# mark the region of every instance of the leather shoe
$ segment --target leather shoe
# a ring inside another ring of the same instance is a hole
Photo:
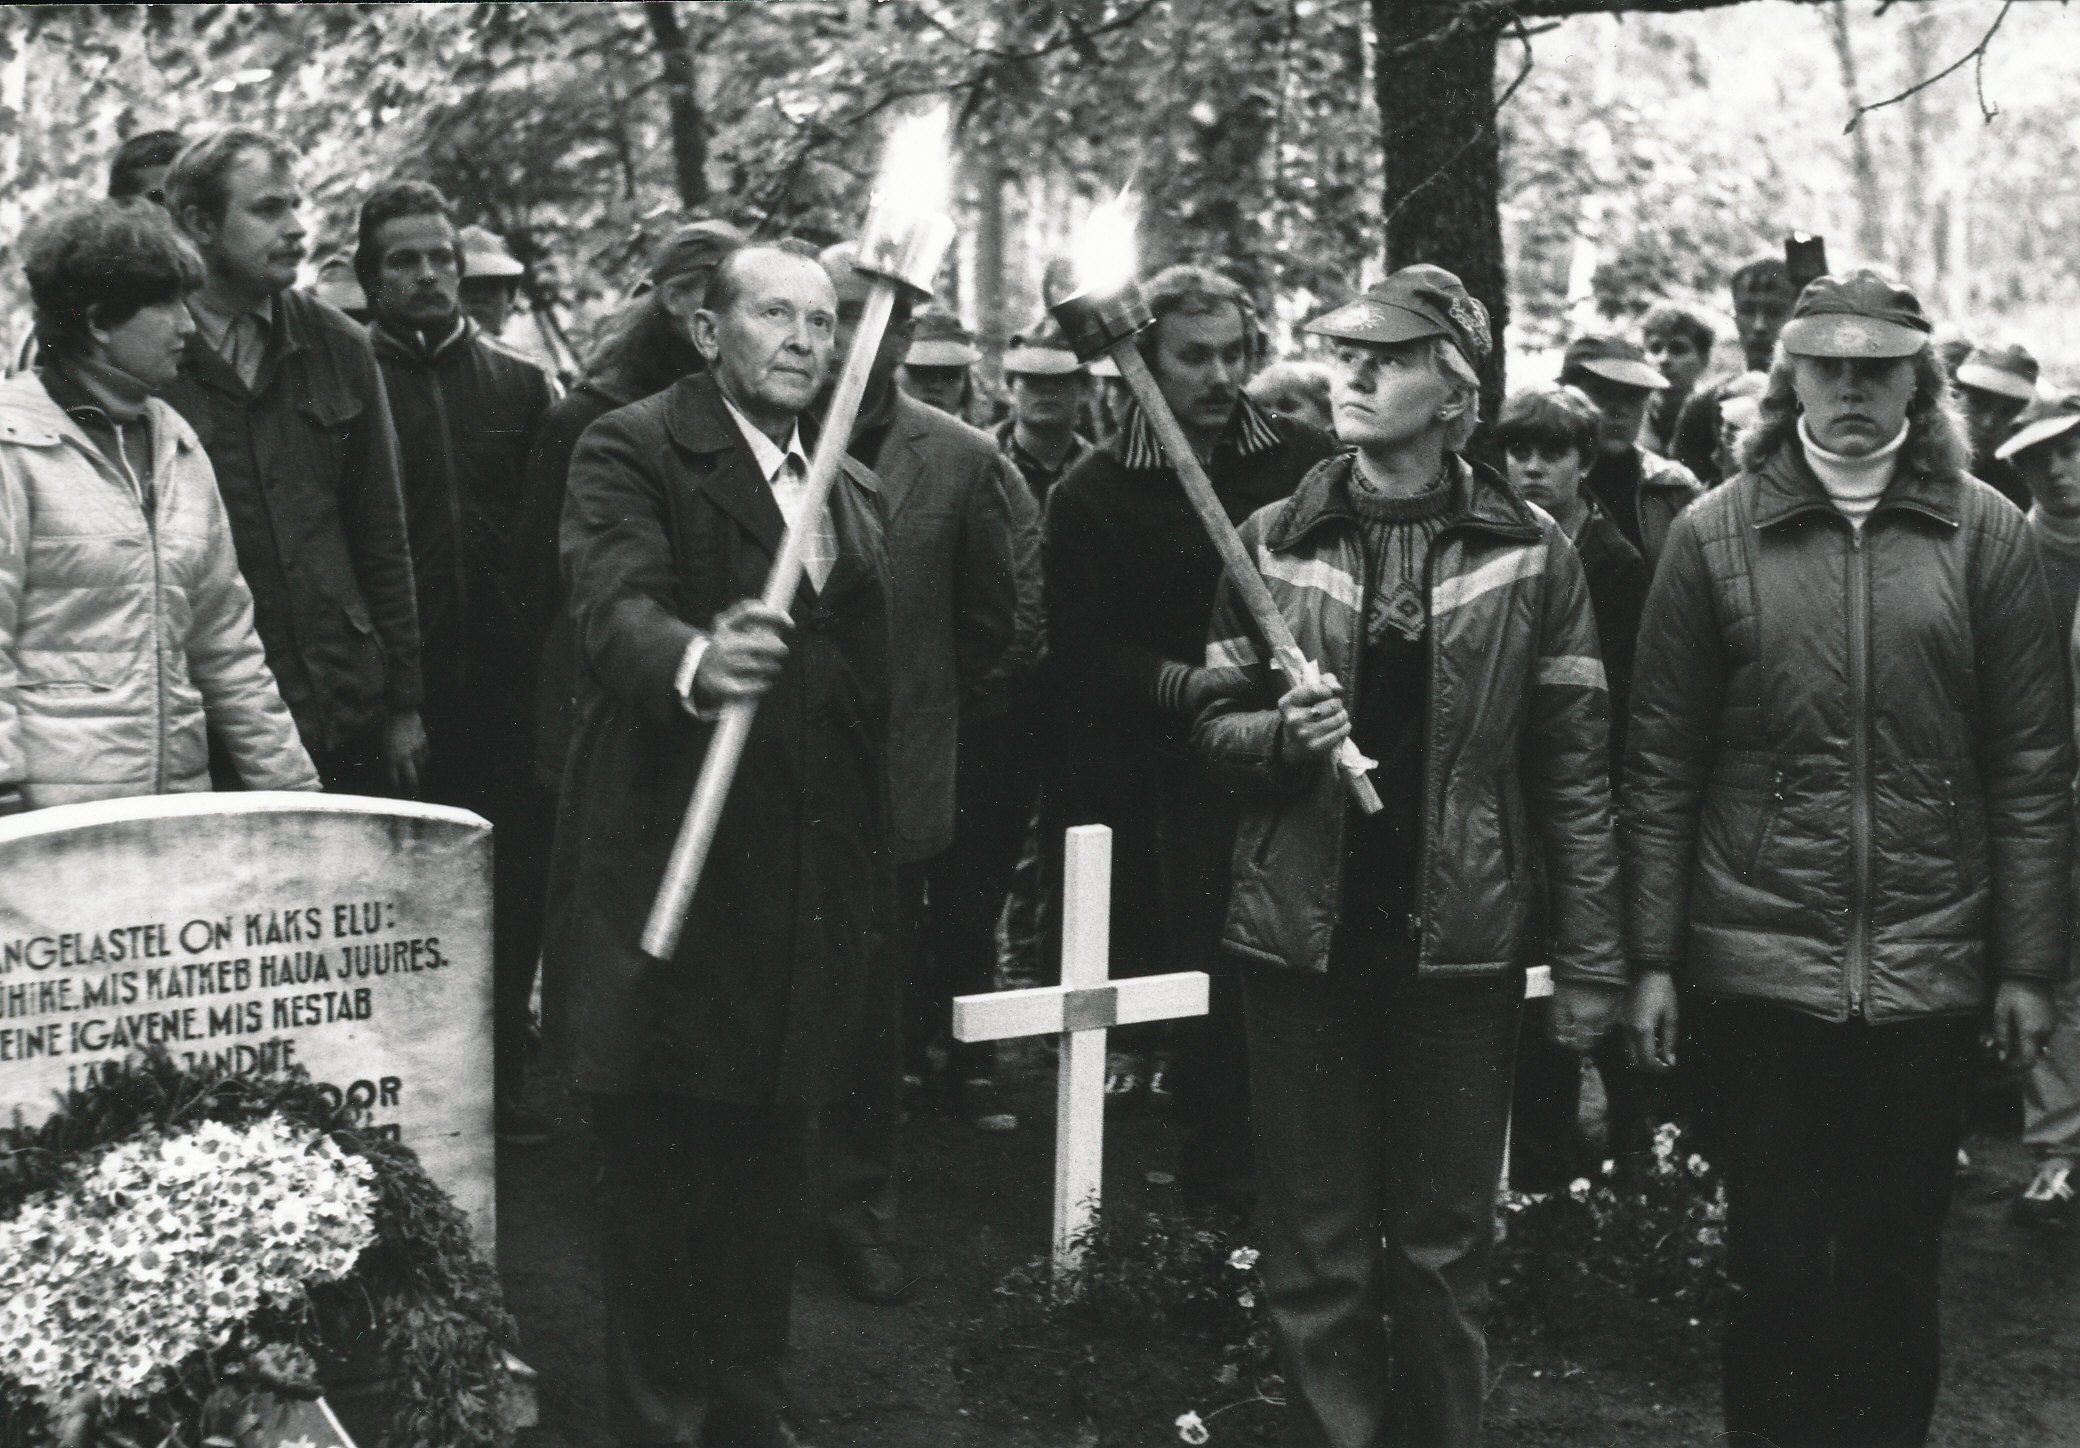
[[[907,1296],[919,1279],[909,1274],[891,1249],[884,1246],[839,1241],[833,1244],[835,1265],[841,1280],[848,1293],[860,1301],[876,1305],[894,1304]]]

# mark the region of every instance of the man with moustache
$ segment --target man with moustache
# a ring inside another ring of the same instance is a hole
[[[1091,400],[1093,388],[1088,367],[1077,358],[1057,324],[1050,318],[1011,339],[1002,361],[1013,412],[995,431],[999,448],[1017,467],[1036,501],[1043,507],[1054,485],[1095,448],[1077,429],[1078,419]]]
[[[423,181],[392,181],[370,193],[360,211],[354,272],[375,313],[371,334],[397,433],[423,649],[424,710],[432,748],[419,793],[430,801],[471,809],[494,823],[498,845],[494,890],[494,1060],[497,1135],[509,1145],[546,1143],[550,1122],[523,1101],[524,1056],[553,821],[553,801],[530,770],[531,661],[522,653],[512,543],[528,452],[555,397],[552,383],[538,368],[496,343],[459,306],[462,254],[444,195]]]
[[[820,511],[804,506],[814,419],[806,416],[832,362],[838,299],[811,253],[762,244],[734,250],[716,269],[690,331],[709,368],[593,423],[571,460],[560,547],[582,664],[581,696],[557,843],[559,969],[566,970],[572,1076],[590,1100],[604,1168],[598,1194],[606,1329],[608,1433],[620,1444],[776,1448],[797,1443],[780,1374],[802,1210],[808,1122],[814,1110],[851,1091],[869,1047],[889,1030],[870,1007],[869,959],[891,898],[883,765],[888,713],[889,589],[876,480],[849,460]],[[720,710],[735,700],[757,700],[757,714],[673,960],[652,961],[638,943]],[[805,573],[786,612],[759,601],[786,527],[806,531]]]
[[[351,793],[415,795],[429,746],[421,718],[421,646],[395,439],[382,378],[366,333],[343,314],[293,287],[305,245],[293,151],[272,136],[233,127],[192,143],[176,159],[166,181],[167,209],[204,257],[208,277],[187,301],[197,324],[181,375],[163,395],[199,435],[215,470],[269,666],[327,789]]]
[[[1053,488],[1047,512],[1044,551],[1050,667],[1065,725],[1064,800],[1067,823],[1100,821],[1115,828],[1116,923],[1161,914],[1161,940],[1147,945],[1129,938],[1117,973],[1204,968],[1215,978],[1210,1015],[1179,1029],[1172,1089],[1183,1123],[1179,1184],[1189,1197],[1243,1208],[1250,1194],[1247,1076],[1234,980],[1217,943],[1226,910],[1235,805],[1230,792],[1209,782],[1189,751],[1192,724],[1211,694],[1210,672],[1202,667],[1207,626],[1222,566],[1146,418],[1130,407],[1118,436],[1085,459]],[[1156,274],[1144,292],[1156,322],[1137,339],[1144,359],[1234,523],[1291,494],[1310,467],[1336,450],[1334,440],[1300,423],[1263,411],[1242,392],[1260,345],[1254,306],[1239,285],[1205,268],[1180,264]],[[1146,1081],[1130,1051],[1107,1072],[1110,1094],[1130,1098]],[[1154,873],[1157,900],[1136,896]],[[1051,837],[1044,847],[1057,860],[1061,843]]]
[[[1032,668],[1040,629],[1038,509],[989,436],[899,390],[895,374],[912,341],[908,298],[899,301],[872,366],[849,451],[879,477],[890,575],[890,615],[897,646],[889,661],[891,841],[898,889],[895,933],[877,983],[892,994],[901,1026],[858,1091],[830,1113],[831,1246],[842,1281],[856,1298],[883,1305],[906,1295],[913,1281],[893,1251],[900,1083],[903,1072],[929,1077],[927,1049],[942,1044],[953,995],[988,991],[994,974],[994,910],[1015,859],[1024,808],[1015,802],[1009,820],[996,793],[992,724],[1004,718],[1014,680]],[[947,1084],[970,1119],[1004,1125],[993,1082],[993,1046],[948,1043]],[[856,267],[857,245],[842,242],[820,256],[837,299],[836,356],[847,354],[872,284]],[[925,903],[931,897],[929,949]]]

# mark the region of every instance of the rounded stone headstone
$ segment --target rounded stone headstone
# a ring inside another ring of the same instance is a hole
[[[491,1044],[491,826],[470,811],[415,803],[315,793],[225,793],[147,797],[62,806],[0,820],[0,1111],[39,1121],[66,1087],[89,1084],[98,1068],[135,1050],[161,1045],[181,1061],[217,1061],[246,1072],[294,1065],[416,1151],[429,1173],[466,1212],[487,1256],[495,1243]]]

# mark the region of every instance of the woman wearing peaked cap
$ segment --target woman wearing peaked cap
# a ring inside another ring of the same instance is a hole
[[[2007,1059],[2027,1067],[2051,1026],[2050,986],[2066,974],[2071,750],[2060,639],[2022,514],[1966,472],[1967,446],[1914,294],[1867,271],[1811,282],[1784,329],[1757,425],[1743,439],[1742,472],[1676,520],[1648,599],[1636,660],[1622,815],[1630,954],[1639,973],[1627,1027],[1637,1059],[1662,1069],[1674,1061],[1680,980],[1728,1186],[1731,1301],[1724,1345],[1724,1426],[1741,1441],[1867,1448],[1925,1442],[1938,1380],[1937,1268],[1967,1090],[1986,1006]]]
[[[1217,598],[1205,657],[1215,693],[1196,723],[1194,747],[1241,801],[1223,946],[1243,963],[1265,1284],[1288,1384],[1287,1443],[1365,1448],[1382,1441],[1463,1448],[1478,1442],[1487,1378],[1484,1309],[1526,966],[1548,961],[1556,974],[1555,1037],[1583,1050],[1614,1014],[1625,982],[1609,799],[1608,696],[1583,569],[1559,524],[1518,497],[1498,474],[1459,455],[1477,422],[1477,367],[1491,344],[1487,315],[1449,271],[1422,265],[1401,270],[1309,329],[1330,339],[1334,419],[1347,450],[1315,466],[1290,498],[1257,511],[1241,530],[1302,651],[1327,671],[1319,683],[1295,683],[1271,671],[1266,644],[1225,579]],[[1352,810],[1331,754],[1347,735],[1371,758],[1384,809],[1369,818]]]

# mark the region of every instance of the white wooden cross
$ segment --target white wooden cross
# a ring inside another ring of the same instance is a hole
[[[1079,1263],[1078,1239],[1088,1228],[1101,1199],[1107,1028],[1114,1026],[1201,1015],[1208,1010],[1208,975],[1198,970],[1109,981],[1111,830],[1091,824],[1066,831],[1061,985],[956,997],[953,1002],[952,1034],[958,1042],[976,1042],[1057,1033],[1059,1042],[1053,1257],[1057,1282],[1072,1277]]]

